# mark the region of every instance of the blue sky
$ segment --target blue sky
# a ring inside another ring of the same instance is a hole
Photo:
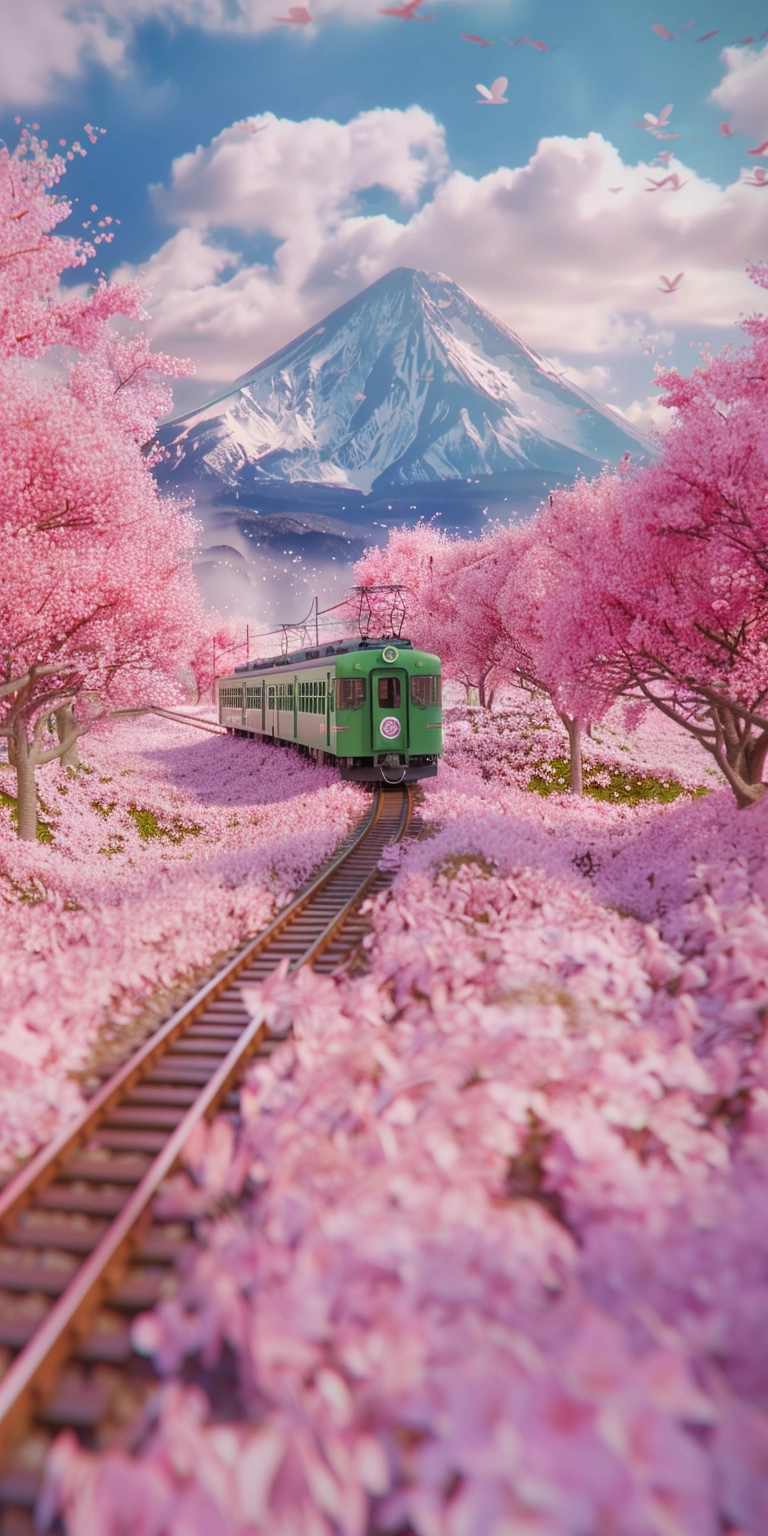
[[[65,189],[83,204],[122,220],[114,243],[99,252],[99,265],[125,275],[137,268],[152,288],[152,330],[162,348],[194,357],[199,374],[176,391],[180,407],[206,398],[393,265],[427,266],[447,272],[521,335],[600,397],[648,425],[654,357],[690,367],[693,341],[733,339],[738,312],[760,307],[761,294],[744,277],[744,260],[768,258],[768,189],[747,181],[768,159],[747,154],[768,136],[768,5],[669,0],[486,0],[424,0],[425,23],[378,15],[375,0],[317,0],[312,27],[280,25],[271,19],[288,9],[273,0],[28,0],[5,28],[0,73],[0,134],[12,145],[18,131],[13,118],[38,122],[50,140],[81,138],[86,120],[108,130],[84,161],[75,161]],[[632,124],[669,103],[671,140],[658,140]],[[508,76],[506,104],[480,108],[475,85]],[[660,275],[686,274],[672,295],[659,293]],[[523,34],[547,44],[548,52],[502,42]],[[675,33],[694,17],[695,25],[670,42],[651,31],[655,22]],[[648,185],[669,172],[686,184],[678,191]],[[462,31],[495,40],[491,48],[461,40]],[[649,165],[660,150],[675,156],[668,166]],[[251,117],[259,135],[234,126]]]

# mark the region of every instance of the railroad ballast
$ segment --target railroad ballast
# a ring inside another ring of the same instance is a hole
[[[442,748],[441,669],[439,657],[414,649],[409,639],[367,638],[311,647],[241,666],[217,681],[218,719],[232,734],[259,737],[298,747],[321,761],[336,762],[343,778],[363,782],[406,783],[435,775]]]

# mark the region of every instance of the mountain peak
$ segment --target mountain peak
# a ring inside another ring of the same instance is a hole
[[[261,486],[325,487],[384,496],[448,482],[491,485],[511,476],[536,472],[571,480],[579,467],[589,474],[631,450],[636,457],[648,452],[648,444],[627,422],[557,373],[546,360],[443,273],[398,266],[235,381],[224,396],[163,426],[160,437],[170,454],[162,478],[207,482],[223,493],[254,495]]]

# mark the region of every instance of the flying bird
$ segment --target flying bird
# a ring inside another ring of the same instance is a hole
[[[713,31],[711,31],[703,35],[696,39],[698,41],[703,41],[708,40],[714,36],[719,35],[720,29],[716,29]]]
[[[673,108],[673,104],[667,104],[657,116],[648,112],[644,113],[644,123],[639,125],[649,124],[653,128],[660,128],[666,126],[670,115]]]
[[[424,0],[407,0],[402,6],[381,8],[378,13],[406,20],[428,21],[435,18],[435,13],[426,16],[417,14],[418,8]]]
[[[470,41],[483,47],[494,46],[493,40],[488,40],[478,35],[472,34],[460,34],[461,38],[464,40]]]
[[[551,51],[549,46],[540,40],[531,40],[529,34],[525,34],[514,40],[511,40],[502,36],[501,40],[513,48],[525,43],[528,46],[541,52],[546,52]]]
[[[618,186],[616,187],[609,187],[607,190],[612,193],[617,194],[623,190],[623,186]]]
[[[684,25],[678,34],[671,33],[667,28],[660,24],[654,24],[651,31],[667,40],[674,40],[695,24],[693,20]]]
[[[280,17],[274,16],[273,20],[284,24],[304,26],[311,24],[314,20],[306,6],[289,6],[287,17]]]
[[[579,408],[575,410],[574,414],[585,414],[589,413],[588,408]]]
[[[727,137],[735,136],[737,131],[732,128],[729,123],[724,121],[719,124],[719,133],[724,136]]]
[[[656,290],[665,293],[671,293],[675,291],[679,285],[684,275],[684,272],[679,272],[672,281],[665,275],[660,275],[661,282],[667,286]]]
[[[768,170],[762,167],[754,167],[751,175],[746,175],[742,169],[741,179],[744,184],[755,186],[768,186]]]
[[[480,95],[480,99],[477,104],[505,104],[508,100],[504,94],[508,84],[507,77],[498,77],[492,83],[490,89],[480,83],[475,86]]]
[[[766,140],[758,147],[747,151],[748,155],[753,156],[762,156],[768,152],[768,140]]]
[[[670,184],[672,191],[679,191],[686,183],[680,181],[678,173],[673,173],[663,178],[661,181],[656,181],[649,177],[650,184],[646,189],[647,192],[658,190]]]
[[[653,164],[660,163],[666,167],[674,157],[674,152],[668,152],[664,151],[657,154],[654,159]]]
[[[657,116],[651,113],[646,112],[642,121],[636,122],[633,126],[641,128],[650,133],[656,138],[665,140],[680,137],[676,134],[667,134],[662,131],[668,124],[668,118],[673,109],[673,104],[667,104]]]

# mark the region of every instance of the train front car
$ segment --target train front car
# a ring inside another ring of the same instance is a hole
[[[441,673],[439,657],[415,650],[409,640],[365,639],[312,648],[235,668],[234,675],[216,680],[220,721],[233,735],[251,736],[293,746],[321,761],[337,762],[342,777],[360,782],[400,784],[435,775],[442,748]]]
[[[409,642],[371,642],[336,656],[334,713],[331,728],[333,747],[342,777],[360,782],[407,783],[435,775],[442,746],[441,672],[439,657],[412,649]]]

